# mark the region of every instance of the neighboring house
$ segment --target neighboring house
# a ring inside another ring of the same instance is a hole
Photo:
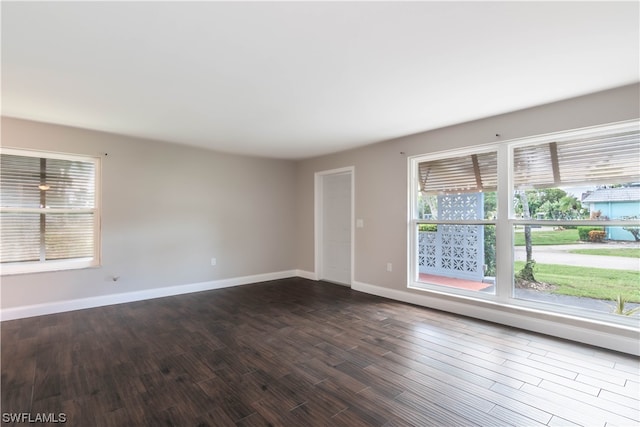
[[[598,212],[601,217],[605,217],[609,219],[621,219],[627,217],[640,217],[640,186],[597,189],[586,196],[582,201],[583,204],[588,205],[591,214]],[[606,235],[606,239],[611,240],[633,241],[635,240],[632,234],[621,227],[605,227]]]

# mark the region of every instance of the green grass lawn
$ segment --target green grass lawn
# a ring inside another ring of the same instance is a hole
[[[614,248],[610,249],[606,248],[602,248],[600,249],[578,249],[567,251],[570,253],[590,255],[614,256],[623,257],[636,258],[640,258],[640,248]]]
[[[532,245],[553,245],[572,244],[580,242],[579,241],[578,229],[556,230],[540,230],[532,229]],[[524,246],[524,230],[517,230],[514,234],[514,242],[515,246]]]
[[[640,303],[640,276],[637,271],[623,270],[616,270],[548,264],[536,264],[534,271],[536,280],[558,286],[552,293],[574,296],[585,297],[606,300],[614,300],[619,293],[624,296],[628,302]],[[515,273],[524,267],[524,261],[515,261]]]

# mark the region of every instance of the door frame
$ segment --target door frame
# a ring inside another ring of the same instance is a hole
[[[315,252],[315,276],[317,280],[323,280],[323,259],[322,255],[324,243],[323,238],[323,179],[328,176],[335,175],[343,175],[348,174],[350,177],[350,230],[350,281],[347,285],[351,287],[354,281],[354,253],[355,233],[354,229],[355,217],[355,166],[346,167],[317,172],[314,174],[314,200],[315,204],[314,215],[314,230]]]

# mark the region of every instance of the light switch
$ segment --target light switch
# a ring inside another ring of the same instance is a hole
[[[364,223],[363,219],[357,219],[356,222],[356,227],[358,228],[362,228],[364,227]]]

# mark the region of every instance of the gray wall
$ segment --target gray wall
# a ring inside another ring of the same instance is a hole
[[[469,146],[496,141],[496,132],[504,140],[636,118],[640,115],[640,85],[633,85],[565,101],[388,141],[359,149],[296,162],[264,159],[218,153],[179,145],[7,118],[2,119],[2,146],[93,155],[109,154],[102,160],[102,266],[98,268],[2,277],[1,308],[6,308],[92,297],[290,270],[314,272],[314,172],[355,165],[355,217],[364,219],[365,228],[355,228],[354,276],[356,281],[389,289],[410,292],[406,287],[407,241],[407,156]],[[218,258],[218,267],[210,267],[210,257]],[[393,263],[393,272],[386,272],[387,262]],[[113,275],[121,276],[119,282],[110,281]]]
[[[355,246],[354,277],[356,281],[391,289],[413,292],[407,288],[407,209],[408,201],[407,178],[408,156],[423,154],[493,142],[531,136],[632,119],[640,117],[640,86],[636,84],[551,104],[400,138],[359,149],[301,161],[297,164],[296,177],[297,181],[298,241],[296,266],[299,270],[314,272],[314,238],[312,225],[314,216],[314,172],[355,165],[355,218],[364,219],[364,228],[355,228]],[[392,262],[394,267],[392,272],[385,271],[387,262]]]
[[[102,267],[89,269],[8,276],[2,276],[1,308],[7,308],[204,282],[215,280],[291,270],[295,268],[295,236],[290,227],[296,220],[295,162],[224,154],[180,145],[8,118],[2,118],[2,146],[102,156]],[[210,266],[210,257],[217,257],[218,266]],[[116,283],[111,280],[113,275],[121,277]]]

